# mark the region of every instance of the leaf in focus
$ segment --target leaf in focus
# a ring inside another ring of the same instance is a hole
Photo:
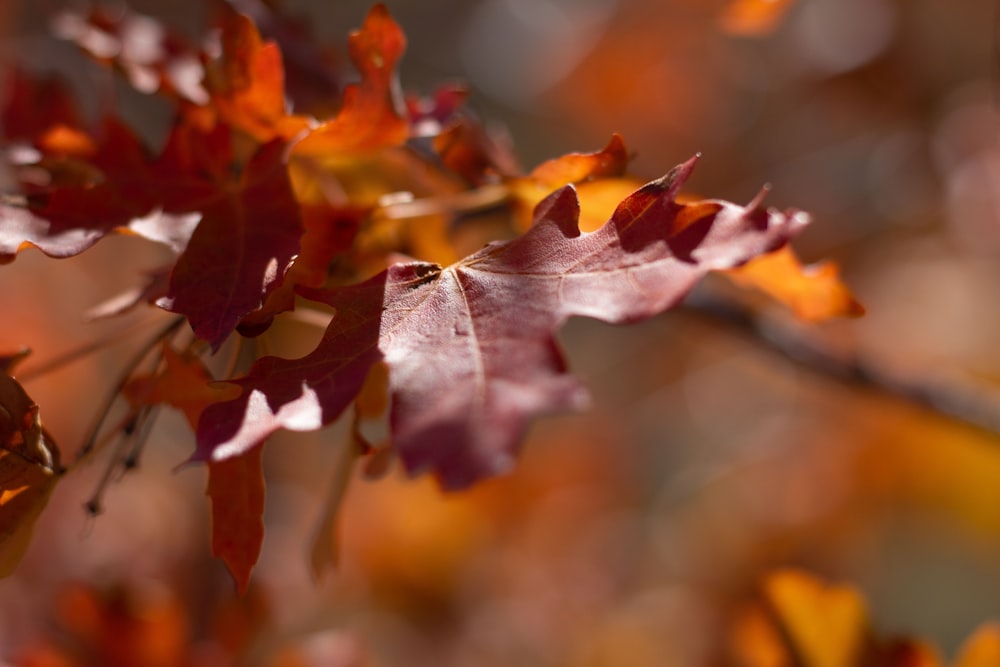
[[[51,450],[39,417],[39,409],[16,380],[4,373],[0,375],[0,577],[6,577],[15,570],[30,542],[34,524],[47,503],[58,477],[57,451]]]
[[[857,317],[864,314],[864,308],[855,299],[847,286],[840,281],[837,266],[828,261],[806,266],[801,264],[791,247],[785,246],[773,252],[756,257],[740,267],[728,271],[724,274],[740,286],[759,289],[790,308],[799,318],[811,322],[818,322],[837,317]]]
[[[693,159],[627,197],[602,229],[586,235],[578,230],[579,202],[571,186],[556,192],[538,206],[535,225],[518,240],[494,243],[446,269],[427,263],[398,264],[362,284],[327,290],[299,290],[304,297],[331,305],[336,314],[315,351],[300,359],[260,358],[243,379],[233,380],[243,391],[237,400],[208,407],[199,424],[196,460],[222,460],[254,448],[276,429],[313,430],[333,421],[355,399],[372,364],[384,358],[390,370],[392,444],[411,474],[432,470],[446,488],[462,488],[485,476],[508,470],[529,419],[541,414],[581,408],[588,400],[583,386],[569,372],[553,335],[570,316],[586,316],[612,323],[636,322],[672,307],[709,271],[732,267],[783,244],[809,221],[798,211],[782,213],[718,201],[687,205],[674,199],[693,166]]]
[[[405,143],[410,130],[397,80],[396,67],[406,47],[405,36],[384,5],[378,3],[370,11],[360,29],[351,33],[348,45],[350,57],[361,75],[360,82],[345,87],[342,107],[336,116],[313,130],[293,148],[296,154],[318,156],[334,154],[372,151]]]
[[[781,24],[787,13],[794,5],[797,0],[730,0],[719,17],[719,25],[723,32],[734,35],[745,36],[764,36],[776,30]]]
[[[764,594],[788,635],[802,663],[814,667],[852,667],[858,664],[864,650],[868,623],[866,607],[862,596],[855,588],[848,586],[827,585],[804,572],[788,570],[772,573],[764,583]]]

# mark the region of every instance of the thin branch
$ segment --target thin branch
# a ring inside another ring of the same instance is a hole
[[[142,347],[129,361],[125,366],[122,373],[114,384],[103,402],[96,419],[78,455],[78,459],[85,457],[92,451],[104,424],[122,390],[134,373],[136,369],[153,349],[162,341],[169,336],[186,320],[179,316],[163,328]]]
[[[971,380],[961,381],[952,378],[903,378],[893,374],[877,363],[862,356],[850,356],[839,353],[815,337],[788,327],[778,326],[764,320],[750,309],[732,301],[702,293],[686,301],[679,312],[736,333],[807,370],[857,388],[870,390],[914,404],[961,423],[1000,437],[1000,393],[988,387],[978,386]]]
[[[111,335],[86,343],[35,366],[30,366],[24,371],[17,374],[19,381],[24,382],[37,378],[49,373],[54,372],[95,352],[111,345],[125,338],[144,326],[150,324],[148,319],[134,322]]]

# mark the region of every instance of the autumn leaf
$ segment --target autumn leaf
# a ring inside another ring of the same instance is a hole
[[[786,246],[773,252],[755,258],[740,267],[727,271],[726,275],[738,285],[761,290],[787,306],[801,319],[811,322],[817,322],[836,317],[857,317],[864,314],[864,308],[853,296],[849,289],[840,281],[838,268],[831,261],[803,267],[791,247]]]
[[[80,123],[76,107],[70,93],[60,81],[51,75],[43,78],[32,76],[19,68],[15,67],[5,71],[4,83],[5,87],[3,96],[4,104],[0,117],[0,131],[7,140],[17,139],[32,142],[38,137],[55,126],[78,127]]]
[[[283,160],[285,145],[278,140],[261,148],[246,166],[237,187],[226,196],[202,205],[202,218],[172,272],[168,294],[157,301],[162,308],[185,315],[197,336],[211,343],[216,350],[244,316],[260,308],[269,293],[278,287],[299,251],[303,228],[298,208]]]
[[[42,428],[38,407],[30,398],[18,382],[5,373],[0,373],[0,577],[6,577],[15,570],[28,546],[35,522],[46,505],[57,480],[60,469],[57,450],[50,448],[51,440]]]
[[[42,185],[22,181],[27,200],[25,205],[0,204],[0,262],[12,261],[17,252],[28,246],[36,247],[49,256],[64,257],[79,254],[114,230],[127,227],[132,221],[154,214],[155,200],[152,194],[148,160],[145,151],[132,131],[113,118],[106,118],[95,138],[60,125],[38,136],[36,143],[44,152],[37,166],[49,172],[48,182]]]
[[[207,491],[212,503],[212,553],[226,563],[241,592],[246,591],[252,568],[258,559],[264,536],[263,516],[265,491],[261,460],[261,448],[257,447],[227,461],[209,462],[209,477]],[[182,357],[167,345],[162,350],[164,367],[159,373],[133,378],[125,388],[124,393],[134,405],[168,404],[181,411],[194,430],[203,410],[211,404],[233,398],[237,392],[234,386],[212,382],[212,377],[200,361]]]
[[[250,580],[251,571],[258,560],[264,537],[263,517],[265,492],[262,464],[263,447],[258,446],[226,460],[208,462],[209,478],[207,492],[212,502],[212,554],[224,561],[235,580],[240,593],[245,593]]]
[[[333,421],[355,397],[371,364],[384,358],[390,369],[392,443],[411,473],[433,470],[447,488],[461,488],[484,476],[510,469],[518,441],[531,417],[554,411],[580,408],[588,401],[584,388],[568,371],[553,335],[569,316],[580,315],[615,323],[635,322],[674,306],[706,272],[734,266],[782,244],[809,220],[795,210],[785,214],[716,201],[690,206],[676,203],[676,193],[693,166],[693,159],[623,200],[607,225],[588,235],[578,230],[579,202],[571,186],[556,192],[538,207],[534,227],[515,241],[494,243],[447,269],[424,263],[399,264],[361,285],[331,290],[300,290],[305,297],[331,305],[337,312],[317,349],[299,360],[262,357],[238,384],[243,392],[237,400],[208,407],[199,423],[197,460],[223,460],[255,447],[276,429],[313,430]]]
[[[361,28],[350,35],[348,45],[350,57],[361,75],[360,82],[347,86],[344,91],[342,107],[336,116],[317,127],[293,147],[296,154],[318,156],[370,151],[402,144],[408,136],[410,130],[396,76],[396,67],[406,47],[405,36],[384,5],[378,3],[368,14]]]
[[[251,18],[235,11],[227,4],[223,4],[221,29],[222,55],[218,61],[211,63],[206,72],[206,84],[211,94],[212,105],[226,124],[244,131],[262,143],[278,139],[290,140],[308,127],[308,118],[290,114],[286,107],[284,72],[281,50],[275,42],[263,40]]]
[[[639,180],[625,175],[629,157],[624,141],[620,135],[615,134],[603,149],[590,153],[571,153],[545,162],[536,167],[529,175],[508,180],[515,205],[515,213],[520,228],[525,229],[530,226],[534,207],[556,189],[571,184],[576,187],[581,204],[580,230],[592,231],[600,227],[610,216],[620,201],[642,184]]]
[[[866,647],[867,613],[865,602],[859,591],[849,586],[829,586],[807,574],[791,570],[775,572],[764,583],[765,596],[775,610],[803,662],[814,667],[851,667],[858,664]]]

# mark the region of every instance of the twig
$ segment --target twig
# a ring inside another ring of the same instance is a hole
[[[951,378],[914,379],[898,377],[875,362],[860,356],[850,356],[838,353],[815,337],[788,327],[766,322],[752,310],[730,300],[701,293],[685,302],[678,311],[737,333],[772,352],[779,355],[805,369],[854,387],[870,390],[908,402],[996,436],[1000,436],[1000,394],[985,387],[977,387],[971,380],[961,381]]]

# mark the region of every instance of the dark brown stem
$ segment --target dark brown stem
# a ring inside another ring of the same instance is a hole
[[[103,403],[78,455],[78,459],[85,457],[94,449],[95,444],[105,422],[122,390],[134,373],[136,369],[157,345],[176,331],[185,320],[180,317],[173,320],[153,337],[133,356],[125,366],[123,372],[111,388]]]

